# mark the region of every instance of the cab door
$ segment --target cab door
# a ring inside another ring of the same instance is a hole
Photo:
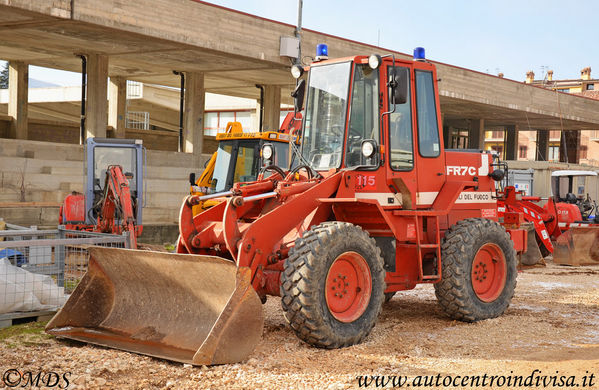
[[[417,207],[424,208],[430,208],[446,180],[445,163],[445,155],[440,136],[440,113],[438,95],[436,71],[429,64],[415,62],[414,67],[414,100],[414,124],[416,132],[415,155],[418,186],[416,201]]]
[[[389,75],[395,71],[398,83],[405,83],[409,84],[406,102],[402,104],[393,104],[390,88],[386,88],[385,97],[382,109],[383,113],[383,139],[386,144],[386,152],[387,186],[394,191],[403,209],[415,209],[418,186],[418,178],[415,158],[417,151],[415,144],[416,137],[413,104],[414,91],[412,87],[412,70],[410,64],[399,64],[394,68],[391,62],[385,63],[386,71],[382,73],[386,79],[381,81],[381,85],[388,85]]]

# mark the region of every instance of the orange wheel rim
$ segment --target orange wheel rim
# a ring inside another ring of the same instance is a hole
[[[473,289],[478,298],[484,302],[492,302],[500,296],[505,286],[507,274],[506,260],[502,250],[497,244],[487,243],[482,246],[476,254],[472,265],[471,276]]]
[[[372,291],[372,286],[370,269],[365,259],[358,253],[351,251],[342,254],[336,258],[330,268],[326,278],[325,294],[327,306],[333,317],[342,322],[348,323],[356,320],[364,313],[369,303]]]

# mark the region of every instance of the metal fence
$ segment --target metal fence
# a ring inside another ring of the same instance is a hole
[[[54,230],[38,230],[34,228],[20,228],[14,229],[14,225],[7,225],[13,229],[0,231],[0,326],[11,318],[24,317],[23,313],[53,310],[60,308],[86,272],[89,258],[88,247],[96,245],[110,247],[129,247],[127,234],[117,235],[80,231],[67,230],[62,227]]]
[[[126,128],[144,130],[149,130],[150,126],[150,119],[149,112],[135,111],[126,111]]]

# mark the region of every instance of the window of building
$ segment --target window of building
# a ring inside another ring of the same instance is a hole
[[[585,145],[580,145],[579,148],[579,159],[587,159],[587,155],[588,147]]]
[[[557,91],[561,92],[568,93],[570,92],[570,88],[563,88],[561,89],[557,89]]]
[[[498,131],[492,131],[492,138],[495,139],[503,139],[504,137],[504,131],[500,130]]]
[[[528,158],[527,157],[528,147],[524,145],[520,145],[519,148],[519,158],[524,159]]]
[[[493,145],[490,149],[496,152],[502,157],[503,157],[503,145]]]
[[[553,162],[559,161],[559,144],[551,144],[553,145],[549,145],[549,150],[548,161],[555,161]]]
[[[586,90],[594,90],[594,84],[587,84],[586,86]]]
[[[493,142],[495,143],[490,143],[486,142],[485,145],[485,149],[496,153],[500,159],[504,159],[503,150],[504,152],[504,147],[503,143]]]
[[[225,132],[227,123],[235,121],[240,122],[244,132],[254,132],[252,122],[252,111],[212,111],[205,113],[204,121],[205,125],[204,131],[205,135],[215,136],[219,132]]]

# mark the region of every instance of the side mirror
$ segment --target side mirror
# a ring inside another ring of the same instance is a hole
[[[390,95],[394,104],[403,104],[407,102],[409,84],[409,73],[408,69],[402,68],[392,68],[392,72],[389,76],[389,80],[388,84],[391,90]]]
[[[301,79],[297,84],[294,90],[291,95],[294,99],[294,101],[295,111],[298,112],[302,111],[305,91],[305,79]]]
[[[189,181],[190,185],[194,186],[196,182],[196,177],[195,173],[190,173],[189,177]]]

